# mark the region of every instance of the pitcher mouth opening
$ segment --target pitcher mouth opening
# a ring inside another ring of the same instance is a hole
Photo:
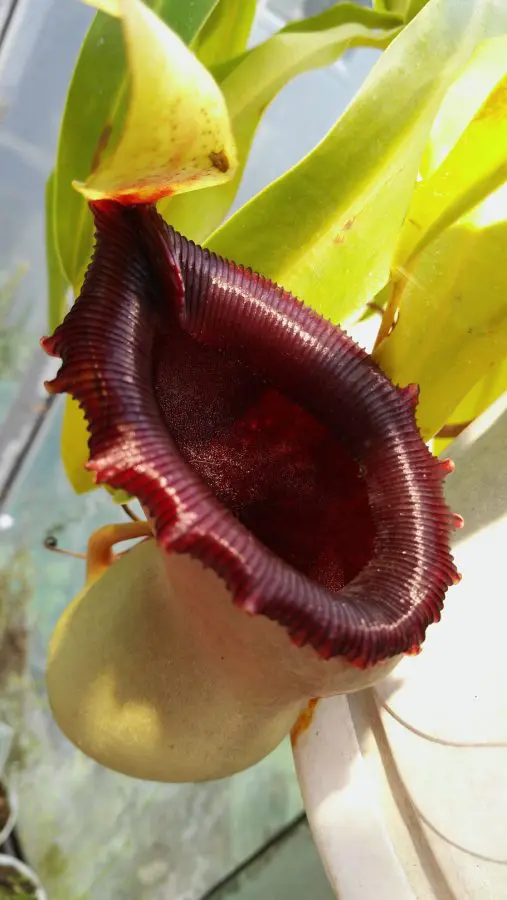
[[[365,353],[344,333],[273,282],[193,244],[164,223],[153,206],[124,206],[110,200],[91,204],[96,226],[95,251],[80,295],[64,321],[42,345],[49,354],[63,358],[62,367],[47,389],[71,394],[84,409],[90,433],[88,466],[98,481],[136,495],[153,520],[156,538],[165,551],[190,554],[221,575],[238,606],[278,622],[297,645],[311,644],[323,658],[342,656],[361,669],[404,652],[414,652],[422,644],[427,626],[439,619],[447,587],[459,579],[449,550],[449,533],[460,522],[445,505],[442,481],[450,466],[433,458],[419,434],[415,420],[416,387],[396,388]]]

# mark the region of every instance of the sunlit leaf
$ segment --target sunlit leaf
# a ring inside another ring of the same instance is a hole
[[[335,321],[345,321],[381,290],[388,278],[401,223],[406,214],[425,143],[442,97],[479,42],[489,36],[507,31],[507,4],[475,0],[432,0],[386,50],[355,99],[322,143],[306,158],[229,219],[209,240],[210,247],[274,278]]]
[[[48,282],[48,330],[53,331],[62,320],[67,310],[67,296],[68,283],[63,273],[56,246],[54,203],[54,184],[55,180],[54,172],[49,176],[46,186],[45,206],[46,218],[45,234],[46,238],[46,261]]]
[[[236,152],[225,101],[214,79],[179,37],[151,10],[140,0],[84,0],[88,3],[121,19],[123,23],[131,78],[128,111],[119,141],[110,155],[102,156],[86,182],[73,182],[88,200],[117,199],[124,203],[153,202],[164,196],[222,183],[232,175],[236,166]]]
[[[406,5],[405,16],[405,21],[409,22],[425,7],[429,0],[408,0]]]
[[[340,3],[322,14],[290,24],[261,44],[216,71],[216,75],[227,103],[232,122],[240,163],[236,177],[229,183],[209,190],[198,196],[187,195],[168,199],[159,204],[160,211],[173,226],[194,240],[203,241],[220,223],[228,211],[235,197],[256,129],[266,108],[283,86],[298,74],[333,62],[347,49],[357,46],[385,47],[398,31],[400,24],[398,17],[379,14],[351,3]]]
[[[507,348],[507,189],[504,185],[430,244],[418,257],[403,288],[398,320],[390,336],[381,343],[374,355],[379,364],[394,381],[403,385],[413,382],[420,384],[421,391],[417,414],[419,426],[425,438],[431,437],[450,421],[458,406],[476,385],[487,377],[494,381],[505,364]]]
[[[458,77],[453,83],[444,98],[432,127],[429,139],[421,159],[420,176],[425,179],[431,176],[439,167],[457,143],[475,115],[486,101],[495,86],[505,73],[505,64],[494,48],[500,48],[504,42],[504,35],[493,37],[479,45]]]
[[[479,416],[501,396],[507,391],[507,357],[504,361],[493,367],[487,373],[458,405],[433,442],[433,452],[438,455],[473,421]]]
[[[395,13],[401,16],[405,22],[409,22],[414,18],[430,0],[373,0],[373,7],[378,10]]]
[[[85,181],[96,165],[103,149],[115,146],[121,130],[128,98],[127,68],[124,49],[124,39],[120,22],[100,12],[95,18],[83,44],[69,90],[60,135],[56,173],[55,196],[56,229],[59,255],[67,278],[75,291],[79,288],[92,246],[92,222],[86,202],[72,187],[72,179]],[[214,7],[216,0],[194,0],[190,3],[182,3],[178,0],[151,0],[148,4],[187,44],[193,40]]]
[[[218,0],[214,9],[198,35],[193,45],[193,49],[199,59],[206,67],[211,68],[232,58],[243,52],[247,44],[256,10],[256,0],[228,0]]]
[[[89,436],[87,424],[83,413],[77,402],[68,395],[65,400],[61,437],[61,456],[66,475],[72,487],[77,494],[82,494],[98,488],[91,473],[84,468],[89,456],[88,444]],[[115,502],[124,503],[130,499],[130,495],[123,491],[114,489],[104,486]]]
[[[79,494],[87,492],[97,487],[94,482],[92,475],[83,468],[89,457],[88,445],[89,435],[85,418],[77,402],[71,397],[66,396],[61,437],[61,452],[64,469],[68,479],[75,492]]]
[[[379,11],[393,13],[403,17],[409,0],[373,0],[373,8]]]
[[[487,41],[478,48],[462,75],[451,88],[442,106],[425,155],[426,172],[415,189],[396,253],[395,264],[407,266],[411,256],[415,255],[446,227],[478,203],[507,179],[507,37],[503,36]]]

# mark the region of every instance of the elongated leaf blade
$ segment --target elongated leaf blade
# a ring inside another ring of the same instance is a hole
[[[227,184],[208,190],[201,196],[186,195],[162,201],[159,206],[160,211],[173,226],[196,241],[202,242],[216,229],[227,213],[235,197],[244,169],[254,134],[266,108],[283,86],[296,76],[311,69],[331,64],[348,48],[362,46],[384,48],[399,31],[400,19],[392,15],[383,15],[350,3],[340,3],[324,13],[289,25],[263,43],[216,71],[216,75],[227,103],[232,122],[240,163],[236,177]]]
[[[208,246],[276,279],[334,321],[346,321],[380,291],[387,282],[401,225],[407,212],[423,149],[442,98],[477,45],[484,39],[507,32],[507,5],[487,0],[431,0],[394,41],[372,71],[359,94],[322,143],[299,164],[234,215],[211,238]]]
[[[420,398],[417,413],[418,423],[425,438],[430,438],[449,422],[457,407],[486,375],[496,381],[496,373],[503,369],[507,355],[507,267],[507,186],[503,186],[476,208],[432,242],[417,258],[403,289],[398,321],[391,334],[380,344],[374,355],[381,367],[394,381],[403,385],[413,382],[420,384]]]
[[[83,494],[99,488],[104,487],[116,503],[126,503],[131,496],[122,490],[116,490],[106,485],[100,486],[95,483],[93,475],[84,468],[89,456],[88,444],[89,432],[85,417],[78,403],[72,397],[66,396],[65,401],[60,444],[63,467],[69,482],[71,486],[77,494]]]
[[[407,5],[411,0],[373,0],[373,8],[379,11],[393,13],[404,17]]]
[[[231,0],[218,0],[214,9],[193,43],[193,49],[200,61],[208,68],[212,68],[237,56],[243,52],[247,44],[256,11],[256,0]]]
[[[68,287],[68,283],[62,270],[56,246],[54,198],[55,175],[53,171],[48,179],[46,186],[45,206],[46,216],[46,260],[48,284],[48,330],[53,331],[62,320],[67,310],[66,298]]]
[[[378,10],[395,13],[401,16],[405,22],[411,21],[423,8],[428,2],[428,0],[373,0],[373,7]]]
[[[405,21],[408,22],[412,20],[424,7],[430,0],[408,0],[406,7],[405,14]]]
[[[454,439],[473,421],[477,418],[507,391],[507,358],[502,362],[496,364],[481,378],[467,395],[458,405],[445,424],[433,442],[433,452],[437,455],[444,451]]]
[[[89,435],[87,424],[84,415],[76,401],[70,397],[66,397],[64,411],[61,436],[61,453],[63,465],[66,475],[72,487],[77,494],[85,493],[96,488],[92,474],[83,468],[89,457],[88,445]]]
[[[479,47],[461,76],[450,90],[438,115],[438,126],[434,129],[425,155],[428,167],[433,163],[433,171],[427,171],[416,186],[396,253],[395,265],[407,266],[411,257],[419,252],[445,228],[477,204],[507,179],[507,36],[502,36],[485,42]],[[463,125],[467,118],[466,124],[456,143],[451,144],[454,135]]]

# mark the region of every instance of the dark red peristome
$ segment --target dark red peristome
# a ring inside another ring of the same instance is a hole
[[[360,668],[420,646],[427,626],[439,619],[446,588],[458,579],[449,549],[449,531],[457,522],[444,504],[442,481],[450,466],[433,458],[419,435],[414,418],[417,387],[396,388],[350,338],[274,283],[194,245],[166,225],[151,206],[126,207],[106,201],[92,205],[96,226],[96,249],[79,299],[52,337],[42,340],[47,353],[62,357],[63,365],[48,390],[71,393],[83,407],[91,430],[89,466],[98,480],[137,496],[154,520],[158,542],[168,550],[190,554],[218,571],[241,608],[279,622],[297,645],[309,643],[325,658],[342,655]]]

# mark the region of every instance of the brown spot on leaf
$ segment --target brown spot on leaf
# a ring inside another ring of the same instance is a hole
[[[108,144],[112,131],[112,123],[108,122],[104,127],[100,135],[91,163],[91,172],[94,173],[100,164],[101,157]]]
[[[343,243],[345,238],[344,232],[349,231],[352,227],[356,217],[352,217],[346,221],[343,225],[340,230],[333,239],[333,244],[339,245]]]
[[[227,155],[223,149],[217,152],[213,151],[209,154],[209,158],[213,166],[221,172],[224,173],[228,171],[230,164]]]
[[[313,719],[316,706],[318,702],[318,698],[314,699],[310,699],[308,704],[298,717],[291,731],[291,742],[293,747],[295,747],[302,733],[304,733],[309,727]]]
[[[504,118],[507,106],[507,75],[496,86],[476,115],[475,121],[479,121],[483,119],[492,118]]]

